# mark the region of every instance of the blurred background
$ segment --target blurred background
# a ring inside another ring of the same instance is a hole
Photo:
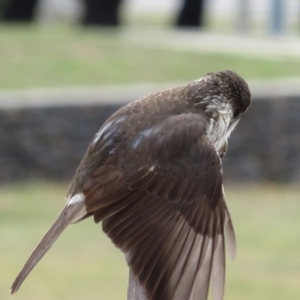
[[[227,261],[226,299],[262,300],[297,299],[300,293],[300,189],[299,185],[300,175],[300,0],[163,0],[0,0],[0,272],[0,299],[11,299],[9,293],[10,285],[37,243],[52,223],[63,206],[69,182],[92,137],[108,116],[123,105],[146,94],[196,79],[208,72],[230,69],[244,77],[249,83],[254,101],[230,139],[228,153],[224,160],[224,171],[226,198],[236,230],[238,245],[237,257],[234,263]],[[28,278],[19,292],[12,297],[19,300],[30,299],[98,299],[113,300],[126,299],[128,272],[123,256],[102,232],[90,219],[69,228]]]

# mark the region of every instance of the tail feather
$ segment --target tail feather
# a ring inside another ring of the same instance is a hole
[[[23,282],[35,266],[41,259],[54,243],[58,237],[63,231],[70,223],[75,221],[79,218],[86,213],[85,206],[84,202],[78,202],[74,203],[70,203],[62,210],[57,219],[42,239],[29,258],[13,284],[10,291],[12,294],[18,291]]]

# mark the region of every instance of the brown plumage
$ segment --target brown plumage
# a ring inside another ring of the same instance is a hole
[[[225,276],[225,232],[230,255],[235,256],[235,235],[223,195],[221,157],[226,153],[228,136],[251,101],[250,93],[247,85],[243,79],[229,70],[216,73],[209,73],[200,79],[180,87],[167,90],[137,100],[120,109],[105,122],[93,140],[79,166],[71,184],[67,204],[53,225],[33,253],[12,286],[11,293],[16,292],[28,274],[67,226],[93,215],[96,223],[102,222],[103,230],[117,247],[125,254],[127,262],[134,275],[145,288],[149,300],[207,300],[210,279],[212,278],[212,291],[214,300],[223,300]]]

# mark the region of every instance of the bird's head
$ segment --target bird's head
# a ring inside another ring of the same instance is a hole
[[[227,139],[239,121],[241,116],[247,109],[251,102],[251,95],[247,84],[244,79],[234,72],[226,70],[224,71],[208,73],[198,80],[194,81],[190,86],[190,99],[199,114],[203,114],[208,118],[209,122],[207,129],[207,134],[210,140],[219,152],[226,145]]]
[[[224,71],[207,73],[202,79],[206,82],[206,89],[208,94],[211,94],[212,97],[218,97],[222,98],[222,101],[225,101],[231,105],[233,113],[232,119],[233,121],[239,119],[240,115],[246,111],[249,106],[251,102],[251,94],[248,85],[243,78],[234,72],[232,71],[226,70]]]

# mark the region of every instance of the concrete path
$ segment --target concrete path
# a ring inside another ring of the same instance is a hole
[[[233,55],[251,56],[260,57],[268,59],[281,59],[287,57],[291,57],[300,59],[300,37],[294,36],[256,36],[213,33],[198,31],[159,30],[148,29],[124,28],[122,38],[128,42],[138,45],[143,45],[149,47],[160,47],[174,49],[178,49],[186,51],[194,51],[192,52],[202,51],[214,53],[225,53]]]
[[[70,105],[74,106],[105,104],[111,104],[124,105],[129,102],[155,92],[182,84],[183,83],[174,83],[152,84],[139,84],[120,86],[115,85],[98,87],[83,87],[47,89],[30,89],[18,91],[12,91],[0,92],[0,110],[19,108],[46,107],[51,107],[66,106]],[[300,93],[300,78],[294,78],[292,79],[258,80],[248,81],[251,92],[254,99],[260,99],[267,98],[276,100],[279,99],[293,97],[299,97]]]

